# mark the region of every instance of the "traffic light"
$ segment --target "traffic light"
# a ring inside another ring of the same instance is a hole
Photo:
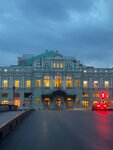
[[[100,98],[104,100],[105,99],[107,98],[107,93],[103,91],[100,93]]]

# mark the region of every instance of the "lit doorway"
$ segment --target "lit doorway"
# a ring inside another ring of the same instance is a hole
[[[50,107],[50,98],[44,98],[44,106],[48,107],[49,105]]]
[[[67,98],[66,101],[66,105],[67,107],[71,107],[72,105],[72,99],[71,98]]]
[[[59,107],[61,106],[61,98],[56,98],[56,106]]]

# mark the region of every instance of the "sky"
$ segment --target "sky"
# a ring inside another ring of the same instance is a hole
[[[85,65],[89,65],[97,67],[113,67],[113,0],[0,0],[0,66],[5,66],[16,65],[18,61],[18,57],[22,56],[24,54],[32,54],[37,55],[43,53],[45,49],[52,50],[57,50],[62,54],[66,56],[73,56],[81,61]]]

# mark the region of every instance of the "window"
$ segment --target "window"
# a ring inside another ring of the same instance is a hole
[[[62,87],[62,77],[60,76],[55,76],[54,79],[54,87]]]
[[[76,81],[75,79],[75,87],[78,88],[79,86],[79,84],[80,82],[78,78]]]
[[[41,80],[37,79],[39,80],[36,80],[36,85],[37,87],[41,87]]]
[[[12,95],[16,98],[19,98],[20,96],[20,94],[19,93],[15,93]]]
[[[19,82],[20,84],[19,80],[15,80],[15,88],[19,88]]]
[[[89,101],[85,100],[83,102],[82,100],[82,105],[86,107],[88,107],[89,103]]]
[[[53,62],[53,68],[63,68],[63,64],[59,62],[55,62],[54,64]]]
[[[71,65],[68,61],[67,66],[67,67],[71,67]]]
[[[109,87],[109,83],[110,82],[106,81],[104,83],[105,88],[108,88]]]
[[[26,88],[30,88],[31,86],[31,82],[32,81],[28,80],[26,82]]]
[[[83,97],[89,97],[88,93],[84,93],[83,91]]]
[[[67,76],[66,79],[66,87],[68,88],[72,87],[72,77],[71,76]]]
[[[53,63],[53,68],[57,68],[57,64],[55,63]]]
[[[8,80],[4,80],[3,83],[3,87],[6,88],[8,87]]]
[[[63,68],[63,64],[61,62],[59,65],[59,68]]]
[[[2,100],[1,104],[8,104],[10,102],[7,100]]]
[[[2,93],[2,97],[8,97],[8,93]]]
[[[38,104],[39,106],[40,102],[40,98],[37,98],[36,100],[36,104]]]
[[[100,97],[99,93],[95,93],[94,92],[93,97]]]
[[[50,76],[45,76],[44,79],[44,87],[50,87]]]
[[[86,88],[88,87],[88,82],[87,81],[83,81],[83,87]]]
[[[98,81],[94,81],[93,83],[93,87],[96,88],[98,88]]]

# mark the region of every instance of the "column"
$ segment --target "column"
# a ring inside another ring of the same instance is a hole
[[[50,85],[51,87],[49,88],[53,89],[53,75],[51,75],[50,78]]]

